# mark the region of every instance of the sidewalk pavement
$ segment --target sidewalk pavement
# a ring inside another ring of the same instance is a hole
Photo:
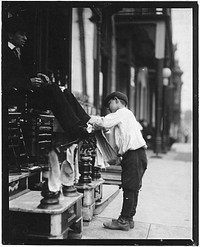
[[[190,143],[175,143],[167,154],[158,154],[163,158],[156,158],[152,151],[147,151],[148,159],[148,167],[143,179],[143,185],[139,195],[139,200],[136,214],[134,218],[135,224],[135,228],[128,231],[110,230],[103,227],[103,222],[109,221],[113,218],[118,218],[122,204],[122,189],[116,198],[98,215],[94,217],[88,226],[84,226],[82,239],[160,239],[172,239],[177,240],[192,239],[192,154],[192,148]]]

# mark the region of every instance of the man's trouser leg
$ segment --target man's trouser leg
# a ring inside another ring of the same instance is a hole
[[[39,88],[35,88],[33,91],[32,96],[29,100],[29,105],[36,108],[41,109],[47,109],[52,110],[53,113],[61,126],[66,133],[69,133],[72,128],[80,123],[80,119],[79,118],[76,114],[73,109],[73,105],[70,104],[60,89],[55,83],[51,85],[48,84],[44,86]]]
[[[84,125],[89,121],[90,117],[85,111],[79,103],[75,97],[69,90],[65,89],[63,92],[64,95],[67,100],[71,106],[72,106],[73,110],[80,120],[82,125]]]

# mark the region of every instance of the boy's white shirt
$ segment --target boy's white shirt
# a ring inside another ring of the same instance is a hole
[[[141,147],[146,146],[146,143],[141,133],[142,127],[138,121],[136,119],[134,115],[130,110],[125,107],[119,109],[115,112],[109,114],[104,117],[92,117],[91,121],[97,125],[97,126],[102,127],[106,129],[110,129],[114,126],[114,134],[116,146],[119,154],[123,155],[126,151],[131,150],[135,150]]]

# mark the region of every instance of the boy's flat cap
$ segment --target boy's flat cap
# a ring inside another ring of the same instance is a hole
[[[124,94],[118,91],[114,92],[110,94],[105,98],[104,103],[105,106],[108,107],[108,103],[110,100],[115,98],[116,97],[119,99],[124,100],[127,105],[128,103],[128,97]]]

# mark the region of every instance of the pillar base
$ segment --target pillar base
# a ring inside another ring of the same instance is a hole
[[[80,185],[82,184],[77,184],[76,187],[78,191],[79,192],[83,194],[82,207],[83,221],[85,222],[89,222],[92,220],[94,213],[96,203],[100,201],[102,197],[102,185],[104,182],[103,178],[98,180],[91,182],[93,183],[88,184]]]
[[[73,186],[63,186],[62,190],[63,192],[63,196],[68,197],[76,197],[79,193],[77,191],[76,187],[72,185]]]
[[[59,203],[59,199],[57,198],[58,199],[54,198],[44,198],[40,201],[40,205],[39,203],[38,208],[43,209],[48,209],[50,210],[57,209],[61,208],[61,205]]]
[[[47,180],[43,183],[42,188],[41,197],[42,195],[43,199],[41,199],[40,204],[38,207],[38,208],[47,209],[47,208],[49,209],[53,209],[61,207],[59,205],[59,203],[60,191],[54,192],[49,190],[48,185],[48,180],[46,179]]]

